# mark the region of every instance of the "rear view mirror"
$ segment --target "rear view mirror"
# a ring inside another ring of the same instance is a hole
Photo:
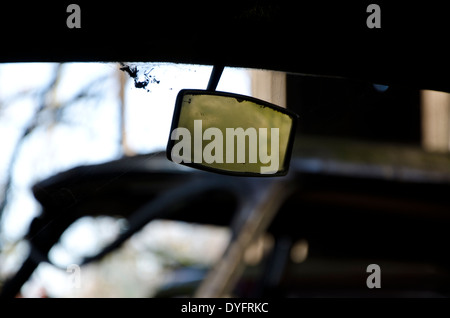
[[[177,97],[167,149],[167,156],[169,160],[192,167],[209,171],[233,175],[254,176],[270,176],[285,175],[288,171],[296,125],[297,115],[283,108],[251,97],[223,92],[196,90],[181,90]]]

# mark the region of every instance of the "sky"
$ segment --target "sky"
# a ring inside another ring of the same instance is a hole
[[[107,76],[99,90],[103,95],[101,101],[90,101],[72,106],[66,114],[69,123],[40,128],[27,139],[22,148],[14,169],[13,197],[6,212],[7,224],[1,229],[4,236],[15,239],[23,235],[27,228],[28,222],[38,207],[34,199],[30,194],[30,186],[40,180],[80,164],[98,163],[117,158],[121,151],[119,145],[119,123],[118,85],[115,78],[119,65],[104,63],[70,63],[64,66],[61,80],[54,98],[61,103],[68,100],[95,77]],[[181,88],[206,88],[212,67],[208,66],[169,64],[150,64],[146,63],[141,66],[151,70],[152,75],[160,82],[151,84],[145,89],[135,88],[132,80],[127,81],[125,91],[126,117],[126,129],[128,145],[136,153],[145,153],[164,150],[167,142],[176,95]],[[0,69],[0,99],[6,100],[15,95],[35,90],[49,82],[56,64],[26,63],[2,65]],[[4,106],[0,111],[0,148],[3,154],[0,158],[0,182],[4,181],[12,150],[26,123],[30,121],[37,104],[33,98],[21,98],[15,102]],[[249,79],[244,70],[226,68],[217,89],[242,94],[250,95],[250,86]]]

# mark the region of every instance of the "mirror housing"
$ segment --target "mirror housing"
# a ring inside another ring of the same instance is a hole
[[[177,96],[169,139],[166,150],[167,158],[171,161],[195,168],[229,175],[250,176],[282,176],[288,172],[293,143],[298,115],[288,110],[255,98],[231,93],[203,90],[181,90]]]

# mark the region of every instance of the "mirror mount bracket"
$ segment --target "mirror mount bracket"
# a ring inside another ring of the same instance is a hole
[[[215,91],[224,69],[224,65],[219,64],[215,64],[213,67],[208,84],[207,89],[209,91]]]

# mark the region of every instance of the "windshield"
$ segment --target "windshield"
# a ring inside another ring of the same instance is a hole
[[[45,263],[40,265],[35,276],[21,291],[23,296],[82,297],[100,296],[141,297],[155,296],[181,274],[198,283],[220,258],[234,236],[229,215],[206,212],[192,222],[159,220],[148,224],[110,258],[101,260],[96,266],[83,268],[84,283],[74,289],[73,276],[84,257],[95,254],[129,228],[129,216],[118,212],[120,207],[105,203],[121,193],[114,188],[106,200],[99,188],[122,182],[121,176],[136,172],[131,183],[122,183],[135,197],[150,199],[175,187],[171,179],[184,180],[184,174],[197,173],[194,169],[173,165],[163,157],[169,136],[176,96],[181,89],[206,89],[213,65],[120,62],[116,63],[8,63],[0,65],[0,147],[0,248],[0,281],[4,282],[16,272],[30,248],[24,238],[33,219],[41,214],[43,202],[35,185],[42,181],[67,171],[80,178],[99,171],[110,163],[126,166],[119,169],[120,175],[100,180],[87,213],[73,223],[49,252],[49,258],[59,269]],[[340,224],[344,230],[351,220],[358,222],[358,232],[373,216],[388,217],[370,225],[377,229],[390,219],[392,234],[403,219],[398,215],[411,216],[418,225],[422,216],[439,218],[446,213],[448,200],[440,189],[450,183],[449,144],[450,95],[446,93],[338,77],[321,77],[258,69],[226,67],[216,90],[251,96],[288,109],[299,115],[289,178],[296,179],[297,196],[286,200],[273,224],[252,241],[244,257],[248,268],[254,269],[279,243],[280,233],[288,233],[290,244],[290,263],[298,264],[311,261],[303,273],[311,274],[317,264],[327,263],[327,257],[340,261],[315,235],[322,225],[328,232],[322,237],[328,242],[338,230],[331,224]],[[237,209],[235,199],[209,192],[208,211],[216,210],[215,202],[221,202],[223,211]],[[69,180],[67,196],[75,202],[81,198],[71,187],[79,179]],[[366,256],[356,248],[347,252],[360,260],[365,267]],[[400,273],[406,263],[385,263]],[[415,259],[418,273],[428,260]],[[302,295],[306,291],[293,288],[292,295]],[[356,242],[347,238],[341,244],[348,246]],[[300,281],[299,287],[306,277],[290,273]],[[130,267],[129,275],[116,275]],[[143,277],[149,276],[157,278],[143,282]],[[318,273],[320,284],[324,273]],[[438,228],[446,229],[446,222]],[[186,272],[174,271],[182,267]],[[428,186],[438,190],[430,192]],[[86,170],[70,170],[81,167]]]

